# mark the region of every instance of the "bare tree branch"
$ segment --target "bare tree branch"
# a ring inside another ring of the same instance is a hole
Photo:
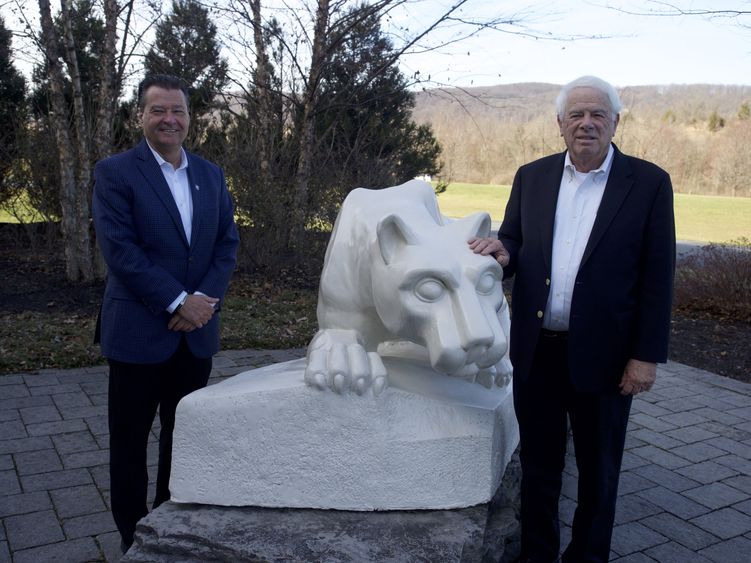
[[[655,9],[638,10],[625,8],[609,7],[618,12],[630,15],[657,17],[668,17],[672,18],[680,16],[696,16],[712,18],[722,18],[737,19],[751,15],[751,2],[749,2],[749,10],[734,8],[695,8],[687,9],[673,3],[656,0],[651,0],[647,4],[654,5]]]

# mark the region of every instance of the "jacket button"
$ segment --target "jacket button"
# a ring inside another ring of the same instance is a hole
[[[548,278],[546,278],[545,282],[546,286],[550,286],[551,280]]]
[[[543,311],[538,311],[537,313],[537,317],[540,318],[544,317],[543,316]]]

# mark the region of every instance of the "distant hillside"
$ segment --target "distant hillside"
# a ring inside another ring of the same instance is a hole
[[[470,117],[478,122],[490,118],[513,118],[519,121],[526,121],[543,115],[554,116],[554,103],[561,86],[547,83],[520,83],[516,84],[460,89],[428,89],[416,94],[416,105],[413,114],[417,123],[431,123],[441,118],[464,119]],[[706,119],[709,114],[714,111],[721,115],[734,116],[742,103],[751,101],[751,86],[693,84],[691,85],[641,86],[627,87],[618,89],[625,110],[632,113],[661,116],[670,110],[683,119]]]
[[[416,105],[412,115],[418,123],[433,123],[437,118],[466,120],[468,116],[478,121],[490,118],[514,118],[524,121],[546,113],[550,114],[560,86],[542,83],[517,84],[461,89],[432,89],[419,92],[416,97]]]
[[[683,85],[626,87],[618,90],[624,106],[615,140],[619,147],[626,152],[655,162],[670,172],[677,192],[739,196],[751,196],[751,86],[693,84]],[[564,148],[555,119],[554,103],[561,86],[547,83],[523,83],[462,89],[431,89],[417,93],[413,116],[416,122],[430,124],[443,149],[443,179],[481,183],[510,183],[519,165]]]

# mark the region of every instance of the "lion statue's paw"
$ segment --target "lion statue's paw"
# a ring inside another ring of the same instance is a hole
[[[495,384],[499,387],[504,387],[511,383],[513,375],[513,369],[509,358],[506,356],[496,365]]]
[[[368,352],[363,346],[357,332],[352,330],[325,329],[318,332],[308,348],[308,361],[305,373],[305,383],[321,390],[330,389],[340,394],[352,391],[362,396],[371,387],[375,396],[379,395],[388,386],[388,375],[380,356],[375,352]]]
[[[475,383],[477,383],[488,389],[492,388],[495,382],[495,367],[490,367],[492,368],[481,369],[477,374],[475,378]]]
[[[493,366],[480,369],[474,378],[474,382],[488,389],[492,389],[494,385],[502,388],[506,386],[511,382],[512,376],[512,371],[510,362],[506,357]]]

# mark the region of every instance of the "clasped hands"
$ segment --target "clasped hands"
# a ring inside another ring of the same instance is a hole
[[[215,311],[215,307],[220,299],[198,294],[189,294],[186,299],[184,304],[173,314],[168,324],[168,329],[176,331],[189,332],[201,328],[208,323]]]

